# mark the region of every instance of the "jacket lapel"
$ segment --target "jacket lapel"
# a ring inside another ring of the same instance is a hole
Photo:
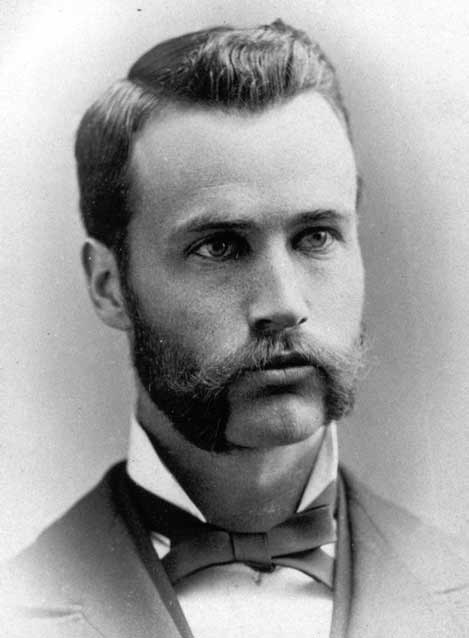
[[[83,604],[83,614],[86,621],[108,638],[145,638],[156,635],[166,638],[180,638],[184,635],[172,613],[173,603],[170,597],[166,596],[163,588],[157,588],[126,536],[126,531],[121,529],[109,530],[113,537],[112,544],[106,545],[105,553],[102,553],[100,563],[96,565],[99,575],[96,579],[90,580],[91,586],[86,592]]]
[[[113,509],[117,511],[112,527],[101,542],[96,554],[99,559],[95,568],[96,577],[89,578],[88,582],[93,584],[86,594],[83,607],[83,613],[87,621],[107,638],[145,638],[156,635],[160,638],[193,638],[173,589],[160,562],[155,553],[148,535],[130,501],[126,484],[124,464],[120,464],[113,469],[107,478],[110,484],[114,502]]]
[[[418,520],[399,508],[371,494],[367,488],[361,485],[357,490],[350,486],[355,482],[348,477],[347,495],[350,537],[352,582],[350,591],[351,597],[347,638],[416,638],[440,638],[444,636],[458,637],[464,635],[459,624],[453,616],[443,591],[436,591],[436,578],[432,577],[432,569],[426,574],[421,566],[436,562],[436,554],[432,550],[425,527]],[[451,576],[454,583],[454,571]]]
[[[347,634],[347,630],[350,612],[350,603],[352,583],[352,560],[348,509],[344,483],[339,473],[337,484],[338,490],[337,495],[338,499],[337,518],[338,537],[336,547],[336,555],[334,580],[333,611],[331,627],[330,638],[344,638]]]

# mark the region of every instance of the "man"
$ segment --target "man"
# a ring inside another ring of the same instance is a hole
[[[76,147],[83,219],[88,235],[82,254],[91,298],[99,317],[108,325],[127,332],[136,375],[137,399],[127,463],[112,468],[102,482],[10,565],[3,577],[5,597],[10,598],[4,628],[13,635],[110,637],[315,636],[463,636],[466,565],[442,536],[374,495],[337,467],[336,422],[351,409],[362,356],[363,271],[357,232],[358,181],[348,119],[333,68],[318,46],[303,33],[279,22],[250,31],[222,27],[179,37],[156,46],[133,64],[126,81],[118,82],[86,113],[79,128]]]

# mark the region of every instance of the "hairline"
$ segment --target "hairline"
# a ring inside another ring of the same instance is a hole
[[[306,87],[292,95],[282,96],[256,109],[243,108],[237,104],[227,105],[220,103],[206,103],[199,101],[192,101],[171,96],[155,96],[158,101],[150,107],[140,120],[139,126],[132,136],[129,147],[128,157],[124,173],[127,184],[127,198],[130,214],[128,226],[131,222],[133,214],[132,207],[138,199],[134,189],[137,168],[134,159],[134,150],[136,144],[145,131],[152,123],[163,124],[166,118],[175,116],[182,117],[187,113],[216,114],[237,117],[244,119],[258,119],[267,113],[291,103],[303,95],[314,94],[321,98],[332,110],[343,129],[350,144],[354,157],[355,153],[350,127],[342,112],[328,96],[314,87]],[[357,203],[359,199],[358,192],[361,187],[362,181],[357,172]]]

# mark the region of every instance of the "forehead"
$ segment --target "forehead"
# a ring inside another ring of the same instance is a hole
[[[131,175],[134,218],[145,216],[159,224],[176,223],[201,208],[221,206],[227,210],[234,207],[238,216],[240,210],[272,213],[300,209],[308,209],[314,206],[354,209],[356,193],[356,170],[353,152],[344,127],[328,103],[320,95],[308,93],[261,113],[253,114],[190,109],[172,111],[148,121],[135,140],[131,160]]]

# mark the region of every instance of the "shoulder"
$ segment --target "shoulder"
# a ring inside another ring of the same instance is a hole
[[[149,535],[132,504],[124,461],[110,469],[101,482],[41,535],[36,542],[0,570],[0,634],[2,638],[97,638],[104,635],[116,638],[142,638],[153,635],[156,627],[160,636],[175,638],[179,635],[175,624],[178,613],[177,602],[164,570],[153,549]]]
[[[85,564],[90,562],[90,554],[99,549],[103,538],[109,538],[109,533],[115,525],[119,517],[112,495],[112,478],[123,464],[118,464],[109,470],[100,482],[95,487],[72,506],[67,512],[41,533],[34,543],[13,559],[4,565],[1,573],[29,570],[36,565],[42,569],[50,562],[57,572],[67,572],[71,562]]]
[[[469,612],[469,554],[467,545],[459,538],[454,537],[435,527],[422,521],[412,513],[377,495],[345,469],[342,473],[344,479],[348,508],[351,538],[354,556],[354,570],[359,577],[371,584],[370,589],[380,587],[378,583],[386,579],[390,585],[386,595],[390,595],[391,589],[403,591],[413,582],[414,591],[424,592],[433,609],[450,610],[452,615],[461,621]]]
[[[95,635],[91,633],[75,633],[75,629],[79,627],[80,605],[94,572],[102,561],[104,544],[107,552],[111,551],[116,538],[124,528],[112,497],[112,477],[122,469],[122,463],[111,468],[98,485],[83,497],[69,510],[42,533],[34,543],[0,568],[0,590],[3,602],[3,617],[7,618],[9,613],[26,619],[40,610],[39,615],[43,615],[42,624],[49,629],[48,620],[53,620],[54,628],[59,624],[66,626],[71,635]]]
[[[378,495],[346,468],[341,468],[341,473],[344,480],[348,503],[352,516],[360,518],[366,529],[366,521],[386,540],[391,544],[404,542],[407,546],[412,545],[413,538],[423,542],[423,547],[429,546],[433,548],[435,544],[453,548],[450,553],[457,553],[462,560],[469,560],[469,554],[468,547],[463,540],[444,531],[426,522],[408,510]],[[418,548],[412,547],[413,551]]]

